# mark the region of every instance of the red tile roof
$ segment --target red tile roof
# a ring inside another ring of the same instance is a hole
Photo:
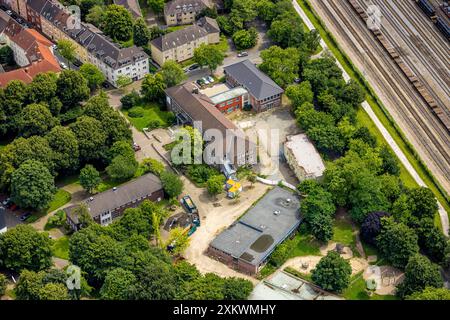
[[[0,87],[5,87],[11,80],[20,80],[26,83],[30,83],[37,74],[49,72],[60,72],[61,69],[57,60],[49,48],[53,43],[50,41],[35,30],[22,28],[19,32],[12,33],[10,40],[14,42],[26,52],[27,56],[31,63],[31,64],[23,68],[0,74]]]

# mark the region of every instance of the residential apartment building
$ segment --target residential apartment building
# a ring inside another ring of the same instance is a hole
[[[151,41],[150,43],[153,60],[160,65],[162,65],[168,60],[173,60],[180,62],[193,58],[195,49],[204,44],[216,44],[220,42],[220,30],[216,20],[208,17],[203,17],[194,25],[166,34]]]
[[[137,80],[141,79],[148,73],[149,67],[149,57],[142,49],[135,46],[127,48],[122,48],[111,40],[98,29],[89,24],[81,23],[81,28],[74,28],[70,27],[73,20],[69,11],[61,4],[55,0],[28,0],[26,4],[26,13],[23,17],[51,40],[57,42],[62,39],[71,41],[75,45],[77,59],[84,63],[88,62],[97,66],[104,74],[108,82],[115,86],[118,78],[122,75],[129,77],[133,80]]]
[[[148,200],[155,202],[159,202],[163,199],[164,195],[163,187],[159,178],[152,174],[146,174],[136,179],[109,190],[95,195],[87,199],[82,202],[87,208],[91,216],[95,222],[103,226],[110,224],[113,220],[122,215],[127,208],[133,208],[139,206],[143,201]],[[64,209],[68,223],[75,232],[83,227],[80,223],[77,210],[80,206],[79,204],[68,207]]]
[[[194,23],[198,14],[200,14],[204,9],[213,7],[212,1],[208,0],[173,0],[166,3],[164,7],[164,17],[167,25],[170,26],[189,24]]]
[[[281,106],[282,102],[282,95],[285,91],[265,74],[256,67],[249,59],[224,67],[224,71],[226,78],[226,82],[232,87],[240,86],[244,88],[249,92],[250,99],[250,104],[255,112],[260,112],[268,110],[272,108]]]
[[[203,135],[209,130],[219,131],[221,135],[218,141],[214,140],[219,148],[224,147],[219,151],[223,158],[219,158],[218,154],[214,155],[214,164],[221,166],[225,161],[237,167],[247,164],[252,165],[256,164],[257,158],[257,148],[255,143],[249,140],[242,131],[219,111],[209,97],[199,92],[198,88],[192,82],[166,89],[166,103],[169,110],[174,112],[178,125],[188,125],[192,126],[196,123],[200,123],[202,128],[198,128]]]
[[[52,42],[50,41],[34,29],[25,28],[9,16],[2,10],[0,10],[0,37],[2,41],[12,49],[15,62],[21,68],[6,72],[0,73],[0,87],[5,87],[11,80],[20,80],[26,83],[30,83],[37,74],[45,72],[60,72],[61,70],[58,62],[51,49]]]

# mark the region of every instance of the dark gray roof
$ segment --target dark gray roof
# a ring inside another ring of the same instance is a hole
[[[257,68],[250,60],[246,59],[246,60],[224,67],[224,72],[229,75],[237,81],[241,85],[245,88],[258,100],[262,100],[277,94],[281,94],[284,92],[282,88],[277,85],[273,80]]]
[[[186,12],[200,12],[207,7],[210,7],[210,4],[208,0],[173,0],[166,3],[164,7],[164,13],[165,15],[169,15]]]
[[[192,25],[185,28],[166,34],[155,39],[150,42],[161,51],[165,52],[164,51],[175,48],[193,41],[208,35],[208,32],[203,28],[197,25]]]
[[[122,48],[93,26],[83,22],[80,29],[67,29],[66,27],[69,14],[67,10],[62,5],[46,0],[35,1],[33,0],[28,3],[35,10],[61,30],[70,36],[74,40],[84,47],[92,54],[112,68],[117,69],[125,66],[139,60],[147,59],[148,55],[142,49],[135,46],[127,48]]]
[[[142,14],[139,2],[138,0],[114,0],[114,3],[118,5],[122,5],[123,6],[130,11],[134,18],[137,18],[142,17]]]
[[[95,195],[90,198],[84,200],[83,202],[88,208],[92,217],[95,217],[105,212],[111,211],[131,202],[138,200],[162,189],[163,188],[160,179],[152,174],[147,174],[117,187]],[[78,204],[65,209],[65,211],[75,223],[79,220],[72,215],[74,209],[78,207]]]
[[[242,259],[253,265],[258,265],[266,259],[271,254],[275,247],[290,235],[299,225],[301,221],[299,212],[300,204],[299,198],[291,192],[279,187],[276,187],[271,190],[239,220],[232,225],[220,234],[211,242],[211,246],[217,249],[227,253],[236,258]]]
[[[219,25],[215,19],[208,17],[205,17],[207,16],[201,18],[197,21],[197,25],[201,26],[203,28],[209,33],[219,33],[220,31]]]

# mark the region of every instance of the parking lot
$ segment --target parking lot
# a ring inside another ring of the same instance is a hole
[[[23,223],[20,219],[21,216],[25,213],[27,211],[19,208],[12,210],[12,207],[9,207],[9,205],[3,205],[3,202],[7,199],[7,195],[0,195],[0,205],[2,205],[5,209],[5,220],[7,228],[11,228]]]

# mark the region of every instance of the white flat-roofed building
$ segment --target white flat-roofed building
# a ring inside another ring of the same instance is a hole
[[[288,141],[284,144],[284,151],[287,162],[299,180],[302,181],[306,179],[320,179],[323,175],[325,168],[324,162],[315,147],[305,134],[300,134],[287,137]]]

